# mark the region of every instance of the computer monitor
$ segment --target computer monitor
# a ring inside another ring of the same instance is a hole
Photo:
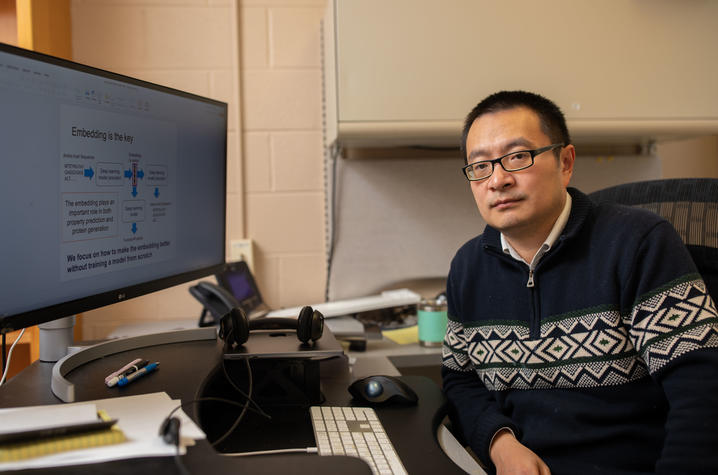
[[[8,332],[125,300],[219,272],[225,263],[225,227],[227,104],[225,103],[0,43],[0,145],[3,166],[0,172],[0,249],[0,332]]]

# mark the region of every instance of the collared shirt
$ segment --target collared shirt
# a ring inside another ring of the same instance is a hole
[[[525,263],[529,266],[529,279],[527,283],[527,287],[533,287],[533,271],[540,260],[551,248],[555,243],[565,227],[569,217],[572,203],[572,198],[566,191],[566,199],[564,207],[561,213],[554,224],[551,231],[540,248],[534,256],[530,264],[523,259],[509,243],[501,232],[500,238],[503,252],[510,255],[515,259]]]

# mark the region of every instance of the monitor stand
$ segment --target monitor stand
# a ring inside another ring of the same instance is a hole
[[[55,362],[61,359],[67,355],[69,347],[73,345],[73,339],[74,327],[76,319],[74,315],[66,317],[37,325],[39,329],[39,359],[44,362]]]
[[[64,377],[72,370],[90,361],[109,355],[121,352],[150,346],[191,341],[216,339],[216,327],[204,327],[185,330],[151,334],[113,340],[97,344],[65,356],[54,365],[52,372],[51,388],[53,393],[64,402],[74,402],[75,398],[74,385]]]

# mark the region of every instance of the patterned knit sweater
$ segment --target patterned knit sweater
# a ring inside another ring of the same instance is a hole
[[[483,234],[464,244],[453,259],[447,285],[449,323],[444,343],[442,375],[445,392],[455,411],[454,421],[479,458],[492,470],[488,450],[493,435],[502,427],[510,427],[522,443],[538,454],[555,474],[718,473],[718,313],[679,236],[668,222],[650,212],[616,205],[594,205],[585,194],[570,188],[573,204],[568,223],[556,243],[535,268],[533,288],[527,286],[529,267],[502,252],[499,233],[488,225]]]

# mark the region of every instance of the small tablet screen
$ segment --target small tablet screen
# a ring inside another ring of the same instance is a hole
[[[241,308],[249,315],[254,310],[264,305],[261,295],[249,268],[245,261],[236,261],[238,262],[229,263],[221,274],[216,275],[218,283],[233,295],[239,303]]]

